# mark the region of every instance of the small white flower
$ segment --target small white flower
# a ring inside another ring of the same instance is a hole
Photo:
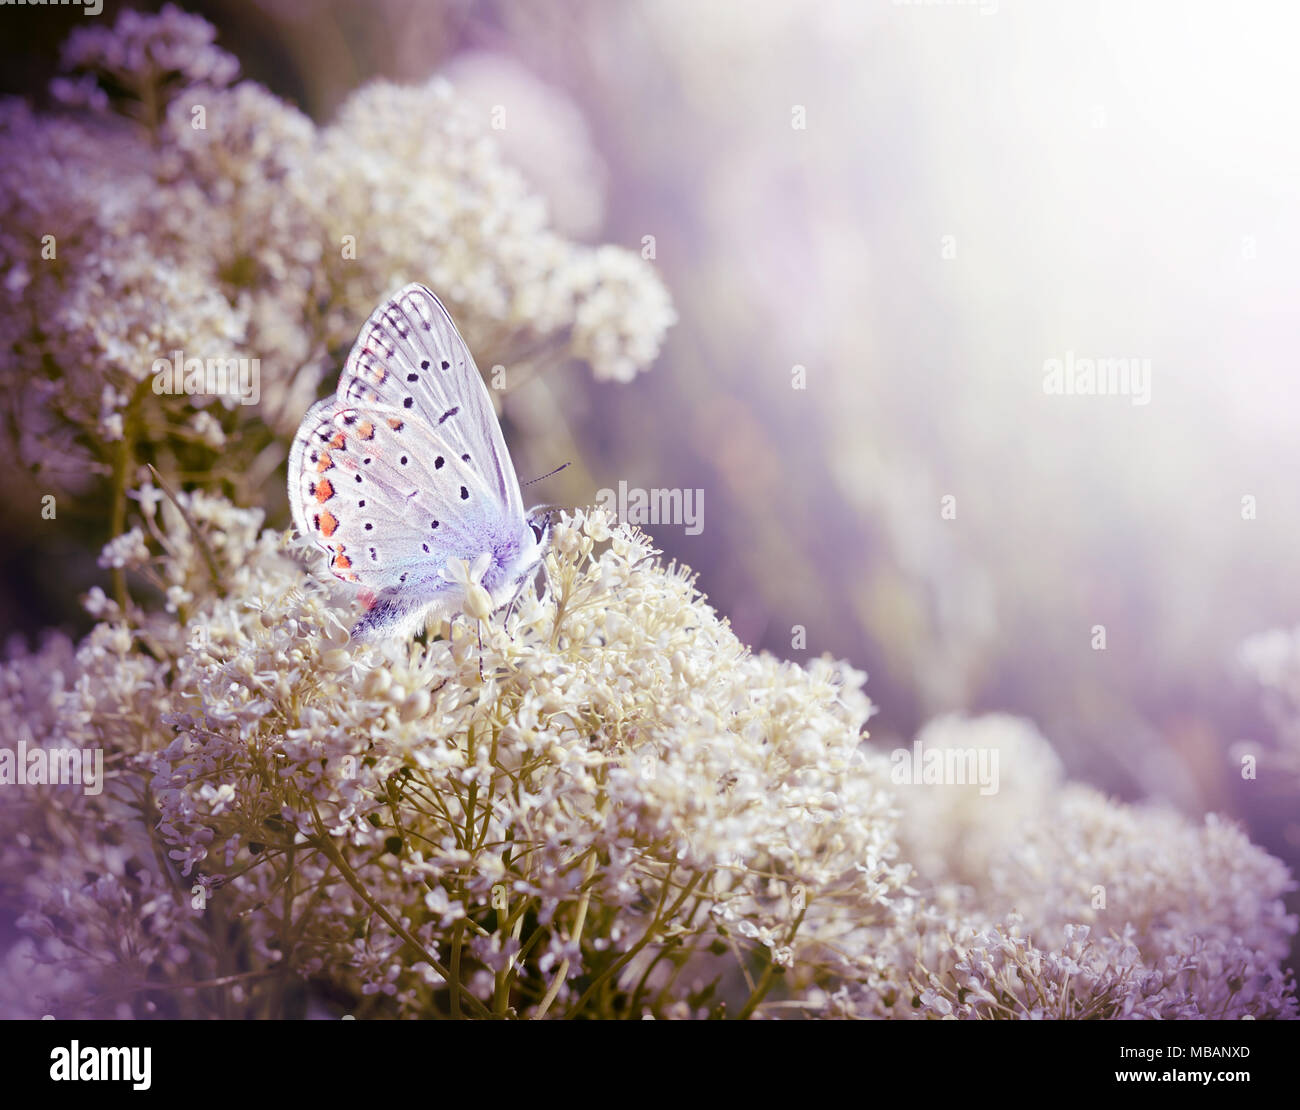
[[[490,594],[481,584],[482,577],[490,564],[490,554],[485,553],[476,558],[472,566],[467,560],[458,558],[449,558],[444,573],[444,578],[457,586],[463,595],[463,608],[465,613],[472,618],[480,620],[488,620],[495,608]]]

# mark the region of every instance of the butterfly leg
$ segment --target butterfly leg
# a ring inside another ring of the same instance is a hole
[[[510,633],[508,627],[508,621],[514,610],[519,594],[514,597],[507,606],[503,620],[503,627],[512,643],[514,642],[513,634]]]

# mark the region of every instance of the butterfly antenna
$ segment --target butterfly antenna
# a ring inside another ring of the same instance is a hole
[[[571,463],[567,462],[548,473],[532,480],[523,483],[523,488],[525,488],[550,477],[568,467]]]

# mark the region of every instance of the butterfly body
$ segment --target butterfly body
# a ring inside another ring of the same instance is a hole
[[[492,610],[512,603],[541,566],[549,539],[549,513],[524,510],[519,485],[486,387],[465,344],[438,298],[424,286],[412,283],[375,310],[363,328],[343,370],[335,395],[315,404],[303,419],[289,455],[289,497],[297,529],[327,553],[332,574],[362,592],[369,609],[352,631],[355,638],[410,635],[435,615],[451,615],[477,596],[476,612],[484,609],[482,589]],[[466,572],[456,573],[455,560],[469,564]]]

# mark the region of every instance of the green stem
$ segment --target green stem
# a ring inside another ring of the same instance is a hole
[[[770,988],[775,975],[775,966],[770,957],[759,981],[756,985],[745,1005],[738,1015],[739,1019],[743,1020],[750,1017]],[[801,911],[791,927],[786,943],[791,944],[807,911],[806,907]]]
[[[648,945],[653,938],[661,920],[661,914],[657,911],[642,937],[625,953],[591,983],[575,1005],[568,1012],[568,1017],[574,1017],[604,983],[619,972],[642,950]],[[696,874],[686,885],[677,900],[668,911],[667,917],[672,918],[704,876]],[[665,877],[665,894],[669,880]],[[660,909],[666,899],[661,897]]]
[[[117,443],[112,475],[110,539],[120,536],[125,530],[127,472],[133,450],[130,439],[132,416],[129,411],[125,416],[123,438]],[[111,571],[112,590],[120,611],[125,618],[129,602],[126,584],[125,568],[115,566]]]
[[[219,594],[223,594],[220,575],[214,556],[203,532],[199,529],[187,510],[181,503],[169,485],[155,468],[150,464],[149,469],[188,527],[202,555],[213,582]]]
[[[574,943],[580,944],[591,894],[590,881],[594,873],[597,861],[597,853],[593,850],[589,855],[584,872],[583,892],[580,900],[572,938]],[[569,958],[565,957],[542,1001],[536,1014],[537,1019],[544,1017],[566,979],[570,964]]]
[[[426,962],[448,982],[452,981],[451,973],[413,936],[400,924],[392,914],[372,897],[327,833],[313,800],[311,804],[318,834],[313,843],[335,864],[346,882],[371,909],[379,917],[402,939],[424,958]],[[486,1007],[461,985],[459,992],[476,1016],[485,1017],[491,1016]]]
[[[453,1019],[461,1018],[460,997],[460,967],[464,928],[463,918],[454,925],[451,949],[451,960],[450,964],[451,980],[451,1015]]]

